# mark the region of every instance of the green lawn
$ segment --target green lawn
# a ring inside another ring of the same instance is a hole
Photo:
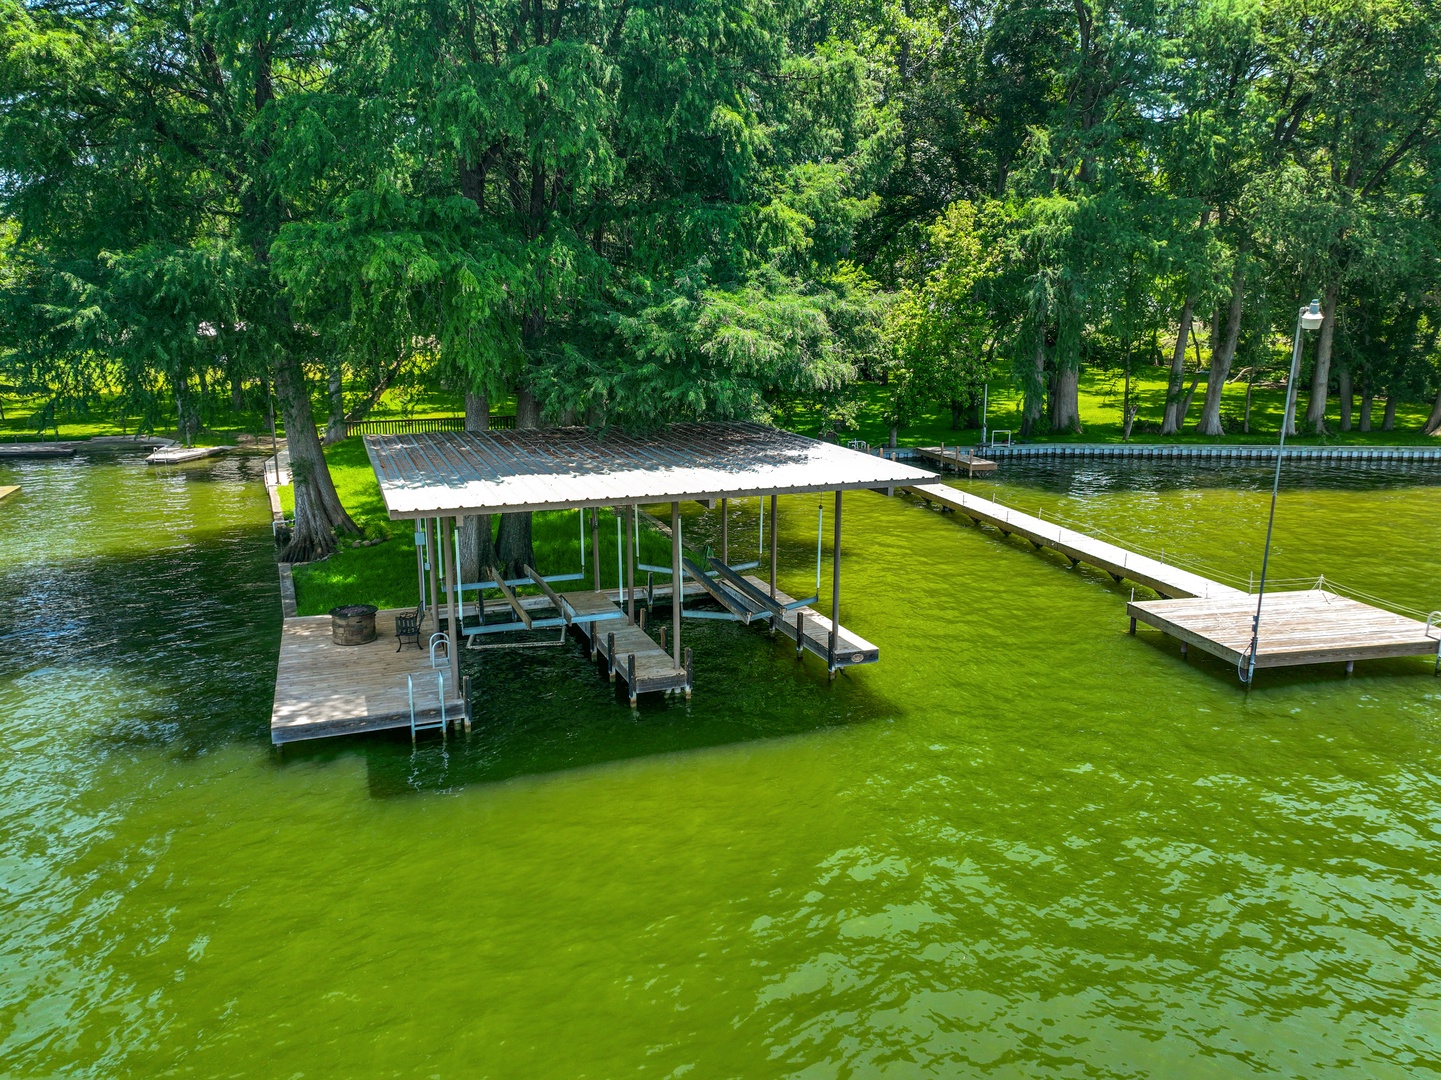
[[[1179,436],[1160,437],[1159,428],[1164,408],[1168,371],[1163,368],[1144,367],[1133,374],[1132,392],[1141,407],[1132,431],[1132,442],[1171,442],[1228,443],[1271,442],[1278,436],[1284,390],[1258,388],[1253,392],[1250,435],[1241,431],[1245,394],[1245,383],[1229,383],[1223,392],[1222,419],[1228,434],[1218,438],[1199,435],[1193,429],[1201,414],[1205,386],[1199,385],[1187,416],[1186,430]],[[1081,434],[1037,432],[1033,439],[1085,442],[1119,442],[1122,438],[1123,379],[1120,372],[1083,369],[1080,388]],[[1328,405],[1327,420],[1332,433],[1325,437],[1297,435],[1297,442],[1337,444],[1413,444],[1434,442],[1419,431],[1429,413],[1429,405],[1403,402],[1397,409],[1396,431],[1380,432],[1383,404],[1378,398],[1373,409],[1373,432],[1339,432],[1339,402],[1333,398]],[[952,429],[949,409],[938,406],[898,433],[899,445],[969,444],[980,442],[980,429]],[[846,435],[880,446],[888,441],[888,426],[884,420],[889,390],[871,382],[855,387],[861,401],[856,430]],[[1016,390],[1003,382],[991,385],[987,427],[992,430],[1011,428],[1019,438],[1021,398]],[[798,431],[814,435],[821,421],[815,416],[792,424]],[[1304,411],[1307,396],[1303,393],[1298,409]],[[1359,423],[1359,397],[1353,423]]]

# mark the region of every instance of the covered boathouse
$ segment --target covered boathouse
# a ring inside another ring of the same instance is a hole
[[[416,522],[421,649],[396,651],[385,636],[407,612],[381,612],[379,640],[358,647],[333,644],[325,616],[285,619],[271,731],[274,744],[379,730],[470,725],[469,691],[460,673],[460,638],[551,628],[578,631],[635,703],[640,693],[692,690],[692,665],[681,635],[682,614],[764,624],[825,661],[831,676],[846,667],[878,661],[878,648],[840,625],[840,547],[844,491],[862,489],[885,491],[935,479],[932,474],[878,454],[868,454],[751,422],[678,423],[646,437],[570,428],[367,435],[364,442],[391,519]],[[491,568],[478,583],[458,581],[456,531],[463,516],[574,509],[589,518],[594,580],[590,589],[567,588],[579,575],[544,576],[528,565],[523,577],[507,579]],[[776,500],[779,495],[834,492],[830,611],[826,615],[810,607],[819,597],[795,599],[776,588]],[[672,579],[669,588],[641,588],[650,601],[668,592],[672,632],[652,637],[637,606],[635,534],[645,505],[669,504],[670,566],[658,568]],[[729,562],[728,500],[752,497],[769,499],[768,576],[744,573],[760,567]],[[688,500],[722,508],[722,552],[702,566],[683,552],[680,505]],[[600,589],[597,509],[612,508],[624,525],[624,584],[617,590]],[[487,617],[486,593],[506,613],[500,620]],[[686,599],[701,599],[712,610],[684,611]],[[520,586],[535,586],[539,595],[517,595]]]

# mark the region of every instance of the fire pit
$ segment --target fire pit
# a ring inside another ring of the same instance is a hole
[[[347,646],[364,644],[376,640],[376,607],[371,605],[345,605],[330,609],[329,614],[332,620],[332,637],[335,644]]]

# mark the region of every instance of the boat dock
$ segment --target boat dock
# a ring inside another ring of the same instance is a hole
[[[48,458],[73,456],[77,451],[72,443],[48,442],[30,442],[26,443],[0,443],[0,458]]]
[[[1441,628],[1320,589],[1268,593],[1261,602],[1260,631],[1255,663],[1256,669],[1343,662],[1350,673],[1356,660],[1435,655],[1441,668]],[[1250,651],[1253,621],[1257,610],[1256,596],[1242,595],[1204,600],[1134,601],[1127,605],[1132,634],[1140,621],[1181,641],[1183,654],[1190,644],[1239,668],[1245,665]]]
[[[201,459],[234,450],[232,446],[200,446],[194,447],[168,446],[157,450],[145,458],[146,464],[178,464]]]
[[[275,746],[294,741],[396,729],[416,728],[437,728],[457,722],[470,725],[466,689],[453,686],[448,663],[433,669],[428,650],[410,645],[396,651],[395,616],[410,612],[390,610],[376,614],[377,640],[361,645],[340,646],[333,642],[330,615],[284,618],[271,723],[271,740]]]
[[[0,486],[0,502],[20,491],[22,489],[17,485],[7,485],[5,486]]]
[[[1240,668],[1249,655],[1258,598],[1252,594],[1133,551],[940,483],[905,487],[912,494],[994,527],[1007,536],[1020,535],[1038,549],[1056,550],[1072,561],[1104,569],[1115,581],[1130,580],[1162,595],[1160,600],[1131,600],[1127,609],[1132,634],[1139,621],[1180,640],[1183,656],[1192,645]],[[1268,593],[1262,602],[1256,669],[1343,662],[1350,673],[1356,660],[1435,655],[1441,672],[1441,612],[1433,612],[1425,623],[1318,588]]]
[[[968,476],[995,471],[999,467],[996,461],[980,457],[970,450],[963,451],[960,447],[948,447],[943,444],[937,447],[915,447],[912,454],[947,468],[966,472]]]
[[[1073,564],[1084,563],[1104,571],[1117,581],[1130,580],[1169,598],[1245,597],[1242,591],[1119,546],[1008,507],[962,490],[938,483],[908,486],[905,490],[918,497],[963,514],[976,522],[991,525],[1006,535],[1020,535],[1038,549],[1048,548],[1066,556]]]

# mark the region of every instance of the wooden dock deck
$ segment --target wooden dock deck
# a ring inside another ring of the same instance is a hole
[[[377,640],[363,645],[340,646],[333,643],[329,615],[284,618],[271,723],[271,739],[277,745],[295,741],[411,727],[411,713],[407,676],[413,676],[417,724],[435,726],[442,717],[436,675],[445,673],[444,715],[447,723],[468,722],[468,706],[462,688],[452,687],[448,667],[431,669],[428,651],[408,645],[397,653],[393,610],[377,613]]]
[[[807,605],[787,611],[777,619],[777,629],[794,641],[801,635],[800,647],[824,659],[829,656],[829,642],[832,623],[830,619]],[[836,655],[834,659],[835,669],[878,662],[879,656],[878,647],[841,625],[837,632]],[[753,575],[746,575],[746,580],[763,592],[769,592],[769,583]],[[777,588],[775,598],[778,603],[788,606],[795,603],[794,599]]]
[[[958,447],[948,447],[943,445],[936,447],[918,447],[913,450],[915,454],[948,468],[965,471],[969,475],[992,472],[999,468],[996,461],[976,456],[973,451],[963,451]]]
[[[19,485],[15,485],[0,486],[0,502],[22,490]]]
[[[692,672],[687,648],[683,666],[675,666],[672,656],[625,615],[624,611],[603,592],[563,592],[559,596],[579,614],[614,614],[609,617],[572,624],[590,644],[592,655],[597,655],[606,662],[611,681],[625,682],[631,704],[635,704],[640,693],[682,691],[689,697],[692,685]]]
[[[1349,672],[1356,660],[1414,656],[1437,656],[1441,664],[1441,628],[1321,590],[1268,593],[1262,602],[1260,632],[1255,665],[1258,669],[1328,663],[1345,663]],[[1241,594],[1231,597],[1137,601],[1127,604],[1133,633],[1138,621],[1150,625],[1181,641],[1183,652],[1190,644],[1233,665],[1242,666],[1249,652],[1257,598]]]
[[[1006,535],[1020,535],[1039,549],[1048,548],[1063,554],[1075,563],[1084,563],[1107,572],[1117,581],[1128,580],[1143,585],[1168,598],[1212,598],[1245,597],[1246,593],[1207,578],[1077,531],[1044,520],[961,490],[937,483],[910,486],[903,489],[919,497],[964,514],[976,522],[991,525]]]

